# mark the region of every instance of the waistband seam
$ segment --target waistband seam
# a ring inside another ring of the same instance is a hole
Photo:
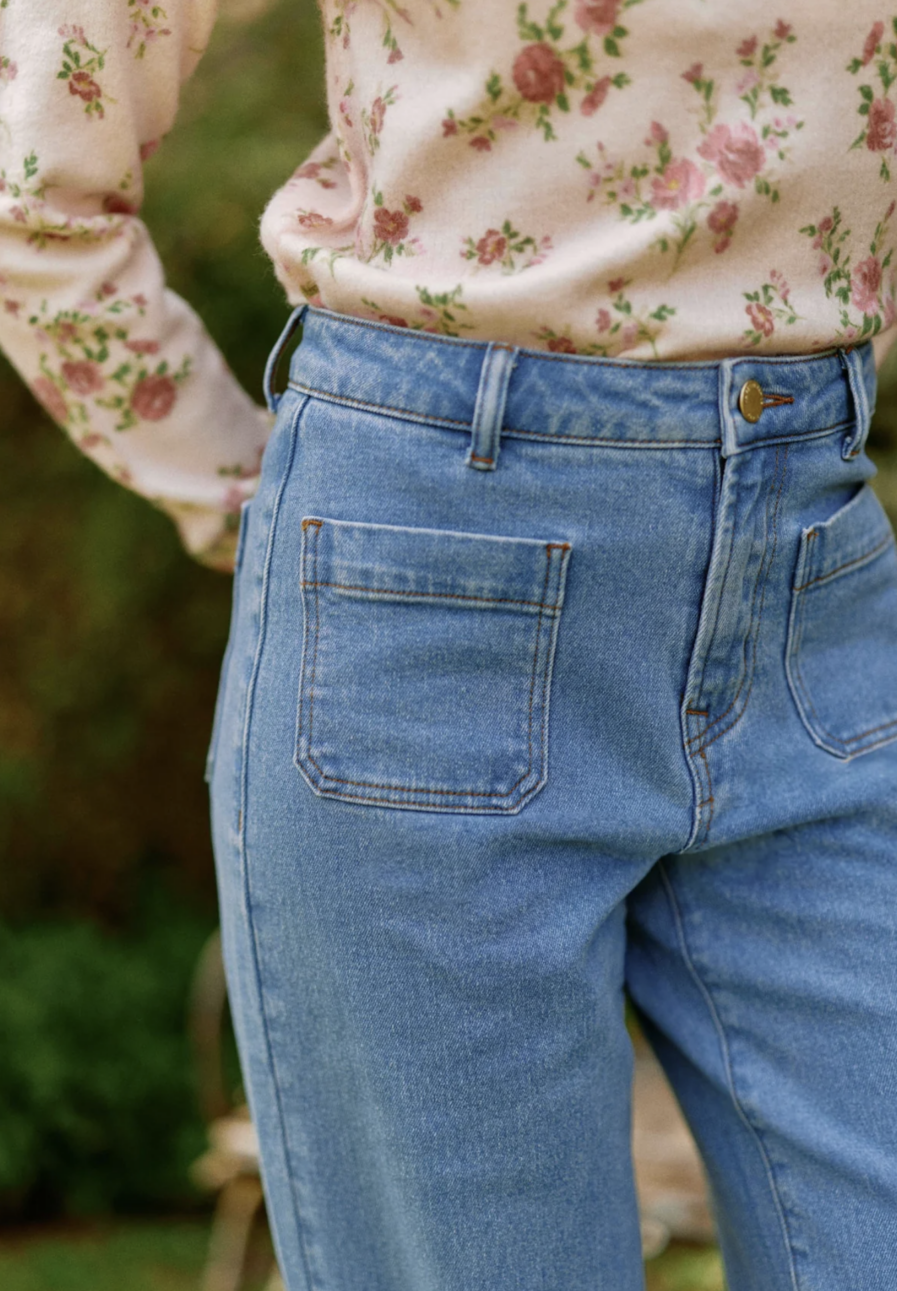
[[[623,448],[641,446],[649,448],[719,448],[723,442],[722,438],[690,440],[636,439],[619,439],[602,436],[584,436],[555,434],[528,430],[502,425],[501,436],[534,440],[540,442],[587,446],[591,445]],[[329,402],[411,421],[418,424],[463,432],[470,431],[472,423],[419,411],[378,404],[306,385],[291,379],[288,387],[299,393],[318,397]],[[822,427],[813,427],[797,432],[749,441],[739,447],[739,452],[749,451],[752,447],[764,447],[807,439],[821,438],[847,428],[853,424],[853,419],[849,417],[836,423]]]

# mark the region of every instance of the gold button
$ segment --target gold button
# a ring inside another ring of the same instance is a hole
[[[738,399],[739,410],[747,422],[754,423],[758,422],[762,414],[764,406],[764,398],[761,386],[754,379],[749,379],[742,385]]]

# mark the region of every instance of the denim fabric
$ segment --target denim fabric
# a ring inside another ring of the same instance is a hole
[[[246,524],[210,771],[226,962],[247,1089],[261,1138],[266,1194],[288,1291],[634,1291],[644,1285],[629,1147],[631,1056],[622,1003],[627,990],[684,1106],[708,1168],[731,1291],[894,1291],[897,1263],[897,566],[892,530],[868,483],[874,470],[863,449],[875,384],[870,350],[665,366],[525,351],[438,337],[309,309],[296,318],[303,330]],[[755,423],[742,416],[738,397],[747,379],[760,384],[764,407]]]

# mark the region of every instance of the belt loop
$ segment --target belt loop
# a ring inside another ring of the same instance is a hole
[[[871,419],[871,411],[864,371],[864,352],[871,347],[865,345],[859,348],[838,349],[839,358],[846,373],[853,403],[853,414],[856,420],[856,427],[853,433],[845,437],[842,447],[842,459],[849,460],[855,458],[863,449],[869,430]]]
[[[498,459],[501,433],[509,380],[517,359],[518,349],[508,344],[490,342],[487,346],[481,369],[471,429],[471,440],[466,462],[470,467],[481,470],[495,470]]]
[[[302,303],[293,310],[269,356],[266,364],[263,381],[263,388],[266,402],[269,410],[275,414],[282,395],[274,392],[273,384],[277,373],[278,365],[286,346],[297,327],[301,322],[306,311],[309,307],[307,303]]]

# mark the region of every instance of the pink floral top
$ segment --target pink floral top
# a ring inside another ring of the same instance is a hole
[[[262,220],[262,238],[289,298],[410,328],[573,353],[663,360],[807,351],[883,337],[896,323],[897,13],[872,0],[488,0],[322,0],[331,131],[272,199]],[[189,549],[210,563],[228,564],[236,511],[253,489],[270,421],[235,383],[193,312],[169,291],[138,213],[142,163],[174,122],[180,82],[194,67],[213,23],[215,0],[0,0],[0,343],[47,409],[103,468],[172,514]]]

